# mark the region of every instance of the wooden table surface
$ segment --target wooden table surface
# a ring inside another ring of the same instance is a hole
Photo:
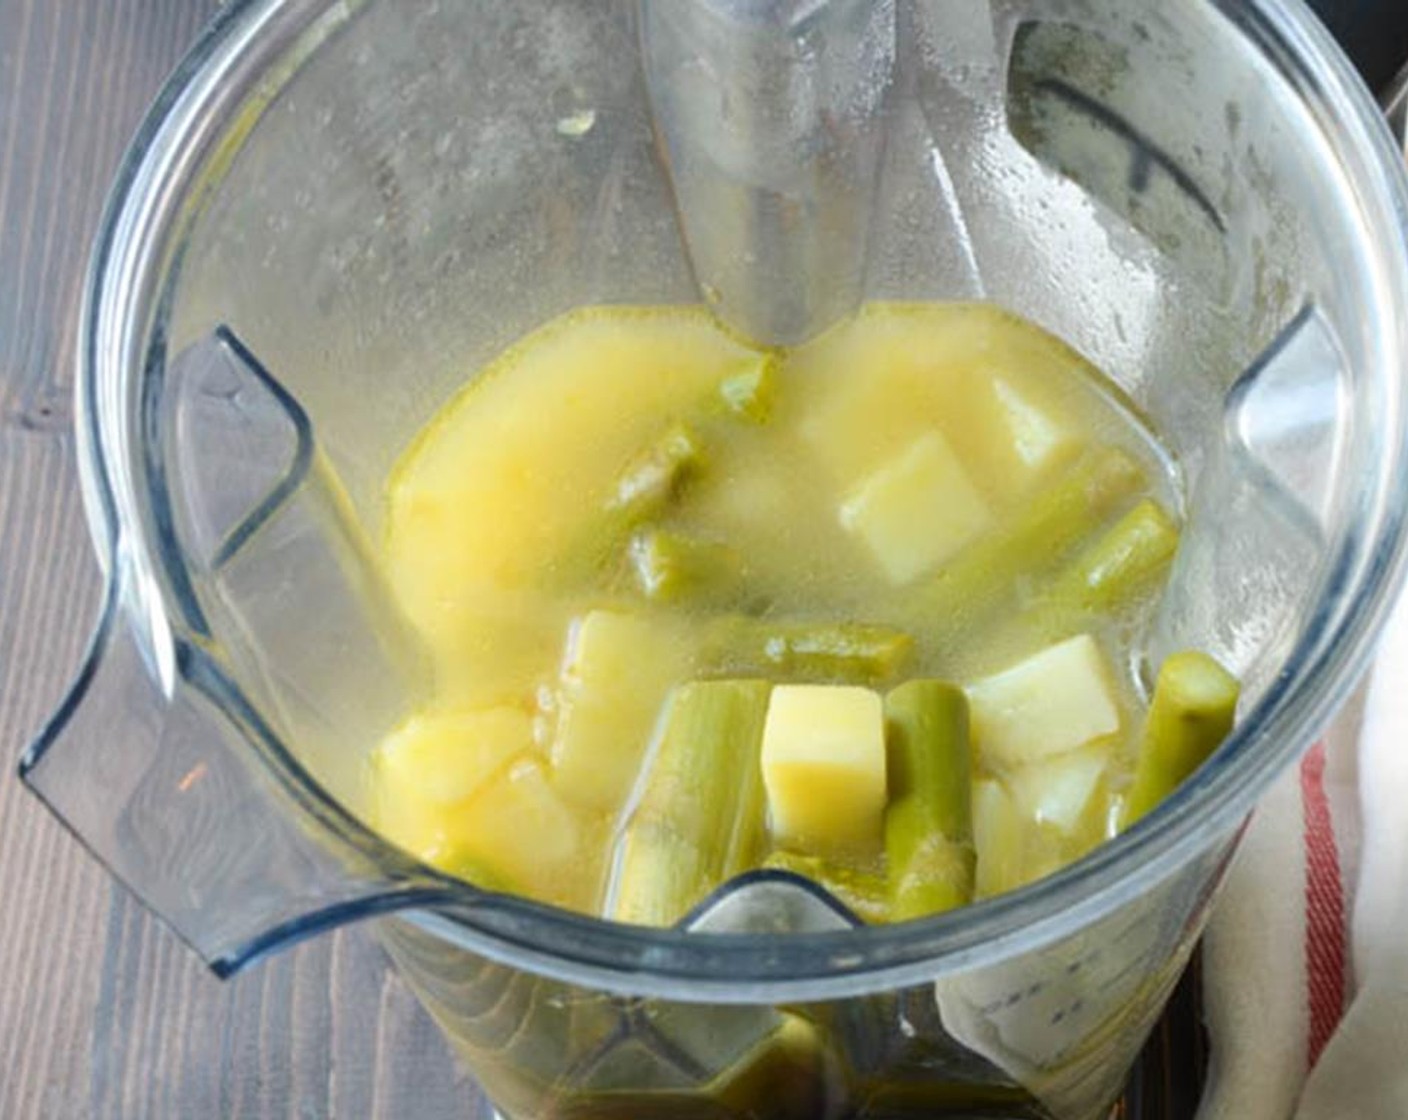
[[[145,914],[14,779],[14,760],[59,698],[84,649],[101,591],[80,504],[73,455],[71,388],[82,276],[106,191],[127,143],[159,86],[218,5],[214,0],[0,0],[0,747],[5,759],[0,777],[0,1118],[7,1120],[322,1118],[483,1118],[489,1114],[475,1085],[453,1060],[438,1030],[396,977],[368,933],[352,928],[274,958],[228,982],[219,982],[168,932]]]

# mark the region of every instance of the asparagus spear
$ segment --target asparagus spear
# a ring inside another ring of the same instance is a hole
[[[887,883],[881,875],[815,856],[805,855],[784,849],[772,851],[764,862],[763,867],[789,871],[807,878],[824,888],[859,917],[870,923],[882,923],[890,920],[890,898]]]
[[[1180,534],[1172,520],[1156,502],[1144,498],[1093,544],[1079,555],[1054,581],[1044,597],[1051,602],[1067,604],[1085,611],[1107,613],[1117,609],[1164,575],[1177,549]]]
[[[761,764],[761,728],[765,725],[767,704],[770,697],[770,686],[764,688],[757,703],[764,709],[758,729],[749,726],[751,749],[740,750],[735,757],[732,779],[736,788],[734,817],[718,879],[720,883],[758,866],[768,840],[766,815],[767,799]],[[747,682],[755,685],[766,682]],[[750,721],[754,714],[750,710]]]
[[[713,658],[737,673],[780,674],[795,679],[854,683],[880,681],[897,676],[914,653],[914,641],[906,632],[887,627],[846,622],[778,621],[742,616],[727,616],[716,621],[705,645]]]
[[[1239,691],[1239,681],[1215,660],[1200,651],[1186,651],[1170,655],[1161,666],[1146,719],[1134,779],[1121,813],[1121,828],[1128,828],[1190,776],[1222,742],[1232,728]]]
[[[889,692],[885,702],[889,804],[884,820],[892,919],[903,920],[956,907],[971,902],[974,870],[970,792],[970,766],[967,701],[963,690],[953,685],[935,680],[912,680]]]
[[[712,880],[707,853],[695,842],[683,836],[666,822],[647,820],[630,826],[620,839],[616,890],[610,916],[618,921],[661,928],[673,925],[711,888]]]
[[[549,566],[555,581],[573,584],[596,582],[604,571],[617,571],[632,533],[650,519],[664,512],[691,478],[701,470],[703,462],[702,444],[693,430],[681,423],[672,423],[643,448],[617,474],[600,509],[593,511],[568,545],[550,559]]]
[[[977,622],[1005,596],[1020,578],[1053,562],[1096,528],[1113,508],[1137,491],[1145,479],[1143,469],[1125,450],[1111,446],[1099,446],[1084,454],[1047,488],[1038,493],[992,531],[966,549],[924,585],[912,590],[913,600],[904,605],[907,616],[922,620],[924,630],[942,640],[953,640]]]
[[[675,689],[639,801],[622,838],[611,916],[621,921],[660,926],[671,925],[722,876],[725,866],[741,845],[746,823],[739,820],[748,785],[738,777],[756,763],[771,685],[764,681],[727,680],[690,683]]]
[[[703,460],[702,444],[695,433],[684,424],[674,423],[633,459],[618,477],[606,506],[608,511],[623,514],[637,522],[658,513],[672,498],[690,474],[698,470]]]
[[[637,583],[646,598],[656,602],[669,603],[693,596],[704,596],[726,592],[735,586],[742,574],[743,562],[739,553],[728,545],[658,529],[649,529],[638,534],[631,540],[630,557]]]
[[[719,384],[719,394],[726,411],[753,424],[764,424],[770,419],[776,390],[776,379],[779,360],[776,354],[767,353],[748,363],[746,367],[724,378]]]
[[[1050,643],[1059,638],[1090,628],[1094,620],[1105,619],[1128,608],[1163,579],[1179,545],[1179,531],[1169,515],[1153,500],[1145,498],[1066,565],[1021,613],[1006,622],[993,646],[1015,648]]]

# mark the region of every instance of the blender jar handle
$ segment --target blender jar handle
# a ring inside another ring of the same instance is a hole
[[[445,901],[464,890],[383,844],[311,782],[210,656],[196,645],[177,641],[171,647],[174,681],[168,694],[149,667],[147,650],[125,616],[134,602],[134,580],[120,573],[111,591],[85,664],[67,697],[21,761],[20,776],[76,836],[153,912],[175,930],[222,977],[274,949],[359,917]]]
[[[314,445],[312,426],[300,405],[228,328],[220,327],[170,363],[149,429],[160,434],[146,450],[158,463],[150,501],[159,509],[184,593],[183,621],[169,621],[151,567],[110,523],[110,586],[91,649],[70,692],[21,762],[21,778],[107,867],[223,976],[276,947],[361,916],[451,900],[472,901],[480,894],[437,873],[378,839],[325,786],[337,763],[361,763],[355,745],[396,718],[408,700],[396,673],[397,628],[337,481]],[[341,777],[339,793],[356,792],[356,770]]]

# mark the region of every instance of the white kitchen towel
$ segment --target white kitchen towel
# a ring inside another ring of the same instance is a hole
[[[1212,1055],[1199,1120],[1400,1120],[1408,1119],[1408,603],[1406,598],[1393,611],[1366,692],[1347,708],[1326,737],[1259,805],[1204,942],[1204,998]]]

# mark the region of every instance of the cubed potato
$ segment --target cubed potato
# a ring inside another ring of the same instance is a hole
[[[779,685],[772,690],[763,737],[762,763],[772,834],[778,844],[798,850],[826,854],[862,853],[878,849],[881,842],[886,793],[886,762],[882,703],[878,694],[866,688],[835,685]]]
[[[1014,770],[1009,779],[1014,795],[1023,811],[1037,824],[1048,824],[1065,833],[1073,832],[1080,821],[1110,760],[1110,751],[1106,745],[1097,744],[1090,747],[1056,755]]]
[[[838,514],[841,525],[864,542],[890,581],[900,586],[932,570],[992,524],[992,514],[943,436],[931,430],[855,487],[843,501]]]
[[[417,799],[434,805],[452,805],[467,800],[511,758],[533,746],[532,717],[518,708],[503,707],[476,711],[428,713],[411,716],[381,744],[375,760],[385,788],[392,796]]]
[[[1004,433],[993,442],[1011,448],[1012,456],[1026,477],[1031,477],[1045,468],[1069,441],[1069,433],[1049,412],[1043,411],[1025,391],[1010,381],[998,377],[993,379],[992,387]]]
[[[686,657],[682,638],[667,622],[646,616],[611,610],[592,610],[577,623],[570,634],[558,694],[558,721],[551,749],[556,788],[574,805],[612,813],[621,808],[637,777],[658,714],[673,682],[681,675]]]
[[[587,904],[599,886],[592,865],[600,860],[589,845],[591,818],[577,815],[549,785],[547,768],[533,753],[531,718],[522,711],[506,709],[414,716],[388,738],[375,757],[378,774],[376,824],[388,839],[431,865],[484,887]]]
[[[1011,769],[1075,749],[1120,729],[1120,716],[1106,659],[1094,639],[1085,633],[1046,648],[1007,669],[968,686],[973,735],[986,764],[1000,770]]]
[[[1026,822],[1021,811],[1003,785],[995,779],[983,779],[974,783],[972,802],[973,837],[976,856],[975,879],[975,898],[987,898],[1018,887],[1025,881]]]
[[[413,716],[392,732],[372,756],[377,778],[374,810],[377,827],[396,844],[429,863],[453,873],[456,824],[469,802],[516,758],[532,747],[532,720],[526,713],[508,707],[480,711],[431,713]]]
[[[587,818],[575,812],[552,786],[547,768],[537,758],[521,757],[484,788],[457,819],[449,837],[453,859],[483,869],[510,889],[535,897],[563,897],[580,900],[587,884],[572,884],[568,881],[599,861],[600,854],[588,845],[601,843],[601,837],[592,837]],[[592,881],[587,896],[598,888]]]

